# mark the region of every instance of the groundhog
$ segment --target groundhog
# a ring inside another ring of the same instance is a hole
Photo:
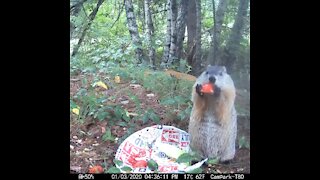
[[[237,130],[237,118],[236,111],[234,106],[236,90],[232,79],[224,66],[208,66],[206,70],[198,77],[193,87],[192,94],[192,98],[193,106],[190,118],[188,132],[189,130],[191,144],[190,145],[191,149],[200,153],[203,157],[216,158],[221,161],[228,161],[233,159],[235,154],[235,145]],[[213,94],[206,94],[201,91],[202,85],[209,83],[213,84],[214,90]]]

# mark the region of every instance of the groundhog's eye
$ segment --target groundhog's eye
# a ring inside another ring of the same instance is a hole
[[[219,76],[222,76],[224,74],[221,72],[220,71]]]
[[[206,71],[206,75],[208,75],[208,71]]]

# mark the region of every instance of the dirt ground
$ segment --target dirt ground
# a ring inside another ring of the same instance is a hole
[[[84,123],[79,122],[76,115],[70,112],[70,173],[87,173],[89,168],[95,165],[101,165],[105,171],[114,165],[113,161],[117,149],[122,141],[129,135],[128,131],[128,127],[110,123],[107,119],[102,121],[91,119],[86,119]],[[157,95],[147,91],[141,86],[131,86],[129,82],[126,82],[115,85],[111,90],[104,90],[100,89],[99,91],[115,97],[112,101],[112,103],[119,104],[130,113],[136,112],[136,104],[128,97],[128,92],[132,92],[132,94],[137,96],[140,102],[141,109],[152,108],[156,114],[160,117],[162,124],[175,126],[183,130],[187,130],[188,123],[187,119],[183,121],[179,120],[174,120],[176,115],[174,114],[168,114],[168,107],[160,105],[158,99]],[[236,155],[234,159],[228,163],[212,165],[203,164],[204,173],[233,173],[237,172],[244,173],[250,173],[250,149],[246,147],[239,148],[239,143],[237,143],[236,150]],[[237,90],[236,106],[241,108],[239,112],[238,121],[238,139],[244,137],[246,143],[250,144],[250,105],[249,92],[242,90]],[[72,97],[79,89],[82,85],[80,80],[84,77],[78,76],[70,77],[70,97]],[[143,124],[142,121],[133,122],[133,132],[135,132],[146,127],[157,124],[152,121]],[[106,130],[106,127],[111,127],[111,133],[117,139],[114,141],[103,141],[102,137]],[[146,96],[146,94],[153,94],[153,96]]]

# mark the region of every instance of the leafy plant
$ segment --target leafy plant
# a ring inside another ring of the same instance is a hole
[[[116,167],[112,166],[105,172],[108,173],[121,173],[120,169]]]
[[[105,133],[102,137],[102,140],[105,141],[109,140],[113,142],[114,140],[115,142],[115,138],[112,134],[110,128],[106,128],[106,132]]]
[[[239,148],[246,148],[250,149],[250,147],[249,143],[246,139],[245,136],[242,136],[239,140],[238,142],[239,146]]]

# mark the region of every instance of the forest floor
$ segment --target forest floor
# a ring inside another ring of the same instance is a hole
[[[128,128],[120,125],[111,124],[106,120],[100,121],[92,119],[87,119],[81,124],[74,113],[70,113],[70,173],[87,173],[89,168],[95,165],[101,165],[105,171],[112,166],[114,166],[113,160],[116,152],[120,144],[119,139],[127,134]],[[213,165],[204,164],[202,167],[204,173],[210,173],[214,172],[219,173],[250,173],[250,149],[247,147],[240,147],[238,142],[240,137],[245,137],[246,143],[250,144],[250,95],[248,91],[242,90],[237,90],[236,107],[241,107],[238,118],[238,132],[235,158],[231,162],[224,164],[220,163]],[[123,82],[108,90],[99,89],[108,95],[116,97],[112,102],[116,104],[121,104],[122,108],[127,110],[129,112],[136,112],[136,105],[128,96],[128,92],[129,92],[138,97],[142,109],[152,108],[154,111],[160,118],[162,124],[174,126],[183,130],[187,131],[188,125],[188,120],[171,120],[175,117],[168,116],[168,107],[159,104],[158,98],[157,94],[146,90],[143,86],[138,85],[132,86],[131,82]],[[70,83],[70,98],[77,92],[81,86],[81,79],[84,77],[76,76],[72,76]],[[140,121],[134,122],[134,132],[157,123],[150,121],[144,124]],[[102,137],[105,133],[106,127],[110,127],[112,135],[116,138],[116,141],[104,141]]]

